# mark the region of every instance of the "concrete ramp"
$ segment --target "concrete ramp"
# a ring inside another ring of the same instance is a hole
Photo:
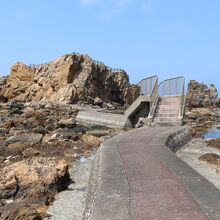
[[[76,120],[78,123],[83,124],[100,125],[115,128],[121,128],[130,127],[132,126],[129,120],[125,115],[119,114],[106,113],[102,112],[92,111],[82,111],[78,113]]]

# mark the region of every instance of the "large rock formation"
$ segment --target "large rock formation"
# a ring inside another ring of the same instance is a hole
[[[92,104],[94,99],[98,97],[105,102],[115,102],[121,104],[131,104],[136,99],[139,94],[139,86],[130,85],[128,75],[123,71],[114,71],[103,64],[98,64],[87,55],[70,54],[62,57],[50,63],[36,66],[28,66],[19,62],[15,64],[12,68],[6,84],[0,91],[0,95],[7,97],[9,100],[14,99],[24,102],[45,100],[47,101],[69,103],[75,103],[79,101]]]
[[[217,103],[218,99],[218,94],[217,90],[213,84],[210,85],[210,88],[208,88],[208,86],[202,83],[202,84],[194,80],[191,80],[188,87],[187,100],[187,107],[190,108],[204,107],[213,106]]]
[[[191,134],[197,137],[200,137],[209,129],[214,125],[220,123],[220,111],[217,107],[219,101],[218,96],[217,90],[213,84],[210,85],[210,88],[204,84],[199,83],[194,80],[191,80],[189,84],[188,89],[186,100],[187,109],[186,110],[185,119],[185,123],[191,127]]]

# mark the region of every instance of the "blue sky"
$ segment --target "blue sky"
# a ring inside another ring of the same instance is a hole
[[[75,51],[84,54],[88,54],[95,59],[99,60],[112,67],[125,69],[130,77],[130,81],[136,83],[142,78],[151,75],[157,74],[161,80],[183,74],[187,80],[192,79],[207,83],[214,83],[220,89],[220,0],[214,0],[131,0],[27,0],[8,0],[0,2],[0,74],[5,75],[9,73],[11,65],[17,61],[21,61],[27,64],[36,64],[50,61],[64,54]]]

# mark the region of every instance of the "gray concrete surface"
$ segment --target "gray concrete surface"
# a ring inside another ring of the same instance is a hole
[[[165,144],[170,135],[181,130],[181,127],[156,127],[154,128],[144,128],[133,130],[123,134],[116,136],[102,144],[95,158],[93,165],[92,174],[90,178],[89,193],[87,199],[87,203],[83,219],[92,220],[184,220],[188,219],[197,220],[209,219],[220,220],[220,194],[218,189],[206,179],[177,157]]]
[[[119,128],[132,127],[132,126],[129,120],[125,115],[121,114],[106,113],[94,111],[80,111],[77,116],[76,119],[76,120],[79,124],[100,125],[109,127],[114,128]]]
[[[85,209],[89,178],[90,175],[93,158],[94,157],[89,157],[91,158],[81,158],[76,164],[76,166],[71,169],[70,170],[70,175],[72,179],[75,183],[73,183],[67,188],[69,189],[60,193],[56,196],[55,201],[51,207],[49,208],[47,216],[44,220],[81,220],[83,217],[83,213]]]
[[[201,139],[193,139],[183,147],[179,149],[176,153],[177,156],[203,176],[212,183],[220,190],[220,174],[216,174],[215,168],[197,159],[201,156],[207,153],[211,153],[220,154],[220,150],[207,146],[205,140]]]

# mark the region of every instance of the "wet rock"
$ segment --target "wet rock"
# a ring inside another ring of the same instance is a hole
[[[41,134],[22,134],[24,135],[20,134],[22,135],[13,136],[6,139],[6,142],[9,144],[17,142],[31,142],[35,144],[39,143],[42,139],[43,135]]]

